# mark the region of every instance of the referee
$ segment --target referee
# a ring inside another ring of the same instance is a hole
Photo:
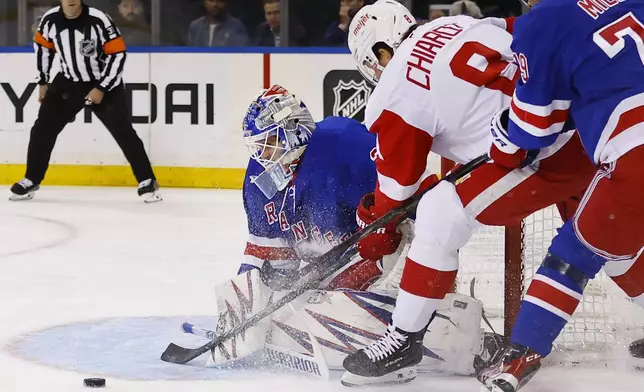
[[[37,66],[39,73],[39,99],[41,103],[37,119],[31,131],[27,155],[27,166],[25,178],[11,187],[11,200],[30,200],[45,176],[57,137],[63,129],[85,105],[90,105],[93,112],[107,128],[125,155],[139,184],[138,193],[147,202],[160,201],[159,188],[152,167],[141,140],[136,133],[131,123],[127,97],[122,78],[126,57],[126,47],[118,29],[104,12],[84,4],[82,0],[60,0],[61,5],[50,10],[44,14],[34,37],[34,45],[37,55]],[[60,59],[61,70],[50,85],[49,80],[53,60],[57,53]]]

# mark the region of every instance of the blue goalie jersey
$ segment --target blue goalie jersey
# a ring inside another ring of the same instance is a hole
[[[598,164],[612,162],[633,148],[644,143],[644,0],[544,0],[515,21],[512,48],[521,73],[511,104],[508,129],[510,140],[519,146],[528,149],[538,149],[552,144],[562,130],[565,122],[571,115],[591,160]]]
[[[277,267],[288,267],[284,264],[298,263],[299,258],[319,255],[345,239],[358,229],[355,216],[356,210],[363,195],[373,191],[376,185],[376,169],[370,155],[376,144],[375,135],[370,134],[365,126],[355,120],[338,117],[331,117],[319,122],[297,167],[294,177],[289,186],[269,200],[250,179],[263,171],[263,167],[251,159],[248,166],[243,188],[244,207],[247,215],[249,236],[240,273],[259,267],[267,260]]]

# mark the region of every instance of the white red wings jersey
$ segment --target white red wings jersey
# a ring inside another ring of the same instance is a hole
[[[489,123],[496,112],[509,105],[518,73],[510,48],[512,37],[506,30],[505,20],[492,18],[480,20],[465,16],[440,18],[420,26],[402,43],[385,69],[367,105],[365,121],[371,132],[376,133],[378,141],[376,159],[379,183],[376,192],[376,208],[382,213],[412,196],[429,174],[425,172],[427,157],[430,151],[456,162],[465,163],[487,152],[489,148]]]

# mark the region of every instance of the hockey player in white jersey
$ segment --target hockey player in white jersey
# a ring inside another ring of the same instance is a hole
[[[218,318],[216,331],[206,331],[206,337],[219,335],[236,327],[306,278],[300,271],[300,260],[310,261],[357,230],[354,212],[362,196],[376,185],[376,172],[371,156],[376,138],[355,120],[333,117],[315,123],[304,103],[280,85],[259,93],[250,104],[243,122],[244,139],[251,154],[243,195],[248,221],[249,237],[239,275],[222,281],[215,288]],[[231,366],[239,362],[251,363],[263,355],[273,362],[320,377],[328,374],[328,369],[342,369],[342,361],[348,354],[377,340],[385,332],[414,228],[410,220],[399,224],[402,239],[397,252],[382,258],[364,260],[358,255],[311,291],[252,326],[238,338],[231,339],[213,349],[206,361],[207,366]],[[473,357],[482,351],[481,302],[467,296],[454,294],[443,301],[434,332],[424,340],[425,354],[421,369],[461,374],[473,374]],[[186,332],[204,331],[190,326]],[[277,164],[289,170],[274,169]]]
[[[369,224],[390,210],[401,205],[419,190],[424,180],[431,174],[426,171],[427,155],[432,152],[461,164],[488,152],[490,120],[500,109],[509,106],[519,72],[510,51],[512,20],[492,18],[480,20],[465,16],[440,18],[418,27],[408,9],[393,0],[381,0],[363,8],[354,18],[349,30],[349,46],[362,75],[376,86],[367,105],[365,123],[377,137],[376,167],[378,172],[378,183],[374,193],[365,196],[357,212],[359,221]],[[533,212],[582,194],[592,178],[595,168],[584,156],[584,150],[576,133],[571,131],[560,137],[557,144],[521,157],[521,168],[512,170],[492,162],[481,167],[456,185],[442,182],[424,196],[418,205],[414,238],[406,260],[396,304],[387,333],[377,342],[348,356],[343,364],[347,371],[343,377],[343,384],[352,386],[368,384],[405,382],[415,378],[412,369],[422,358],[422,340],[428,327],[434,333],[433,320],[439,303],[454,286],[458,267],[457,251],[466,244],[475,230],[483,224],[504,226],[516,224]],[[394,251],[397,246],[395,223],[360,241],[359,248],[362,258],[377,258]],[[549,127],[548,121],[538,122],[539,126]],[[494,160],[495,151],[489,151]]]

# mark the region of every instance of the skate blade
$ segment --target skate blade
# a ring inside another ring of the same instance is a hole
[[[504,390],[497,385],[493,384],[489,385],[482,385],[480,389],[480,392],[505,392]]]
[[[150,192],[152,193],[147,193],[141,196],[146,204],[158,202],[163,200],[160,194],[156,192]]]
[[[343,386],[356,388],[370,386],[388,386],[398,384],[410,383],[417,377],[417,371],[415,366],[412,367],[404,368],[386,375],[378,377],[366,377],[353,374],[347,371],[342,375],[341,383]]]
[[[485,382],[480,390],[482,392],[502,392],[515,391],[528,382],[532,377],[526,378],[522,384],[523,385],[519,385],[518,380],[512,375],[507,373],[503,373],[497,376],[496,376],[485,381]],[[503,381],[500,383],[494,382],[496,381]]]
[[[12,193],[12,194],[9,198],[10,201],[25,201],[33,199],[34,195],[34,192],[33,192],[22,195],[17,195]]]

